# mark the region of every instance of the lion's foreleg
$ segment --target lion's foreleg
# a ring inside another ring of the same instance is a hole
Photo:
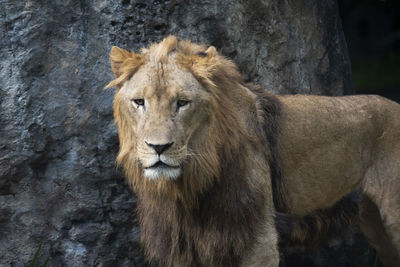
[[[256,267],[262,266],[269,267],[275,267],[279,266],[278,236],[276,231],[275,226],[273,221],[265,223],[263,230],[258,237],[256,243],[251,251],[244,260],[241,266],[243,267],[247,266]]]
[[[375,204],[368,196],[364,195],[360,207],[360,228],[366,237],[368,241],[377,251],[379,257],[386,267],[394,266],[398,266],[399,261],[396,249],[391,243],[390,239],[388,235],[385,230],[380,214],[379,210]]]
[[[366,174],[365,181],[363,188],[365,197],[362,203],[360,217],[361,229],[366,236],[369,242],[376,248],[381,259],[385,266],[400,266],[400,174],[400,156],[398,153],[394,155],[390,154],[370,168]],[[400,151],[400,147],[394,151]]]

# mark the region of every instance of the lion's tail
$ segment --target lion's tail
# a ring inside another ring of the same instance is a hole
[[[351,225],[355,223],[358,217],[358,211],[360,199],[360,192],[353,192],[344,197],[332,207],[326,210],[321,210],[313,212],[303,217],[299,218],[283,213],[277,213],[276,216],[275,221],[278,232],[280,236],[280,244],[315,246],[319,244],[323,241],[341,234],[345,225]]]

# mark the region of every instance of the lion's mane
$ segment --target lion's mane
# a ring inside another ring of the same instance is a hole
[[[132,54],[113,58],[113,69],[118,64],[119,76],[107,86],[117,87],[130,78],[146,59],[146,55],[150,52],[157,54],[157,60],[162,63],[167,62],[169,53],[178,52],[179,63],[193,74],[212,96],[207,111],[211,115],[210,128],[205,144],[193,144],[200,149],[184,166],[183,176],[175,182],[163,180],[151,181],[143,177],[141,167],[136,161],[133,151],[135,131],[122,115],[121,109],[125,108],[117,98],[114,103],[114,117],[119,129],[120,147],[117,163],[122,166],[126,176],[137,193],[139,201],[138,210],[142,232],[142,240],[149,258],[157,260],[168,266],[235,266],[241,261],[242,253],[254,243],[260,223],[264,216],[265,195],[262,190],[256,190],[258,181],[249,181],[245,173],[246,144],[256,145],[267,143],[264,155],[274,168],[270,171],[274,177],[273,185],[278,193],[274,196],[278,206],[284,204],[280,194],[279,177],[280,173],[275,155],[271,149],[275,149],[278,116],[280,111],[279,100],[255,87],[250,88],[260,99],[258,105],[259,114],[254,114],[258,129],[257,134],[251,137],[240,125],[238,115],[235,111],[234,98],[234,91],[246,86],[241,76],[232,62],[216,54],[213,48],[206,51],[205,47],[186,41],[181,41],[174,37],[168,37],[158,44],[142,51],[142,55]],[[134,59],[127,61],[123,59],[127,56]]]

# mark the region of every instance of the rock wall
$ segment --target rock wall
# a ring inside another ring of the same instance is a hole
[[[56,0],[52,1],[36,0],[21,1],[1,0],[0,5],[0,186],[0,266],[23,266],[29,263],[42,243],[37,262],[42,263],[48,256],[51,266],[146,266],[137,240],[140,234],[135,213],[135,197],[114,165],[118,144],[117,132],[112,119],[112,106],[113,90],[103,91],[104,85],[112,79],[107,54],[113,44],[136,50],[169,34],[177,34],[182,37],[214,45],[224,54],[237,62],[246,78],[278,93],[304,93],[338,95],[352,92],[350,66],[336,4],[333,0],[310,1],[280,0],[163,1],[127,0],[114,1],[96,0]]]

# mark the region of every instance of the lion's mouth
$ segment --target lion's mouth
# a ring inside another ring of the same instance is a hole
[[[167,179],[174,180],[178,178],[181,174],[181,168],[182,167],[178,166],[169,165],[161,161],[157,162],[151,166],[147,167],[144,168],[144,173],[147,178],[152,180],[161,179]]]
[[[159,161],[157,162],[151,166],[145,168],[145,169],[160,168],[178,168],[179,170],[180,166],[175,166],[169,165],[161,161]]]

